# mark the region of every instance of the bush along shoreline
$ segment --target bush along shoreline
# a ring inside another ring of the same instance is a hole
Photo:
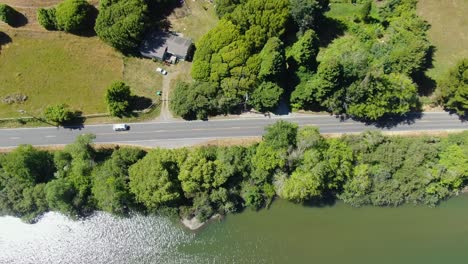
[[[398,206],[406,203],[433,206],[462,190],[467,183],[468,173],[468,131],[443,137],[435,136],[404,137],[398,136],[385,136],[377,131],[370,131],[357,135],[348,135],[338,138],[324,138],[315,127],[298,128],[296,124],[280,121],[267,128],[262,142],[249,146],[218,147],[214,146],[176,149],[154,149],[147,152],[139,148],[119,147],[111,149],[99,149],[92,147],[93,135],[80,135],[74,143],[66,146],[63,150],[51,151],[40,150],[28,145],[23,145],[8,153],[0,155],[0,214],[15,216],[32,223],[46,211],[58,211],[74,219],[91,214],[95,209],[126,217],[132,211],[178,216],[196,227],[211,219],[246,209],[259,210],[269,206],[276,197],[308,205],[319,205],[339,199],[352,206]]]

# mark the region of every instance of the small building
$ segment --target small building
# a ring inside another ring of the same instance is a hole
[[[192,41],[193,40],[181,37],[175,33],[163,31],[158,31],[150,34],[145,38],[140,48],[140,54],[146,57],[163,61],[169,61],[173,63],[177,60],[188,60],[190,56],[192,49]]]

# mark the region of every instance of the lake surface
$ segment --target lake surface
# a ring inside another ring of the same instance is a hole
[[[451,199],[435,208],[407,206],[396,208],[379,208],[373,207],[355,208],[339,203],[331,207],[315,208],[296,205],[280,200],[276,201],[270,210],[255,212],[248,210],[240,214],[228,216],[224,221],[212,223],[199,232],[190,232],[165,217],[135,215],[130,218],[116,218],[104,213],[97,213],[84,221],[72,221],[57,213],[47,213],[37,224],[28,225],[13,217],[0,217],[0,263],[413,263],[468,263],[468,195]]]

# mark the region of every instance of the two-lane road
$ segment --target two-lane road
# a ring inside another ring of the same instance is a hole
[[[95,143],[106,143],[129,144],[148,146],[172,146],[189,145],[215,139],[248,137],[261,136],[264,132],[264,128],[280,119],[296,123],[302,126],[318,126],[322,133],[349,133],[360,132],[371,129],[380,129],[384,131],[429,131],[462,130],[468,129],[468,123],[461,122],[457,116],[442,112],[438,113],[424,113],[418,118],[389,127],[381,128],[350,120],[343,120],[327,115],[297,115],[267,118],[255,118],[185,122],[185,121],[130,124],[131,130],[124,132],[113,132],[111,124],[101,125],[92,125],[77,129],[48,127],[40,128],[0,129],[0,147],[14,147],[20,144],[45,145],[55,145],[72,143],[76,137],[81,134],[91,133],[96,135]]]

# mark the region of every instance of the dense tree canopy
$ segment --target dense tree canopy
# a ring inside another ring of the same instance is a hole
[[[323,18],[323,14],[328,8],[329,0],[291,0],[291,15],[294,21],[297,25],[300,32],[304,32],[309,29],[316,28],[320,25],[321,21]]]
[[[235,146],[225,147],[210,146],[187,149],[153,149],[146,156],[144,151],[134,148],[96,149],[92,148],[93,135],[84,135],[77,138],[76,142],[53,154],[27,146],[22,146],[7,154],[0,154],[0,214],[10,214],[31,222],[47,210],[56,210],[73,217],[90,213],[97,209],[124,216],[130,210],[141,210],[152,213],[172,212],[188,218],[195,217],[204,222],[215,214],[228,214],[247,207],[257,210],[268,206],[276,196],[299,203],[317,204],[337,198],[353,206],[373,205],[382,206],[396,206],[406,203],[434,205],[464,188],[468,181],[468,132],[439,137],[435,136],[407,137],[385,136],[379,131],[369,131],[361,134],[328,139],[321,136],[316,127],[299,128],[295,125],[281,121],[267,128],[263,141],[248,147]]]
[[[463,59],[441,80],[439,81],[438,86],[440,90],[441,95],[441,99],[444,104],[446,108],[456,111],[459,115],[466,116],[468,113],[468,59]]]
[[[99,7],[99,14],[96,21],[95,30],[98,36],[104,41],[121,52],[130,53],[134,51],[139,45],[146,27],[147,5],[144,0],[101,0]]]
[[[90,16],[91,9],[91,5],[85,0],[65,0],[56,6],[55,11],[55,18],[57,29],[62,30],[68,32],[77,32],[86,29],[91,25]],[[44,22],[44,26],[50,27],[49,18],[51,22],[52,20],[51,16],[53,13],[53,11],[47,12],[42,11],[42,21]]]

